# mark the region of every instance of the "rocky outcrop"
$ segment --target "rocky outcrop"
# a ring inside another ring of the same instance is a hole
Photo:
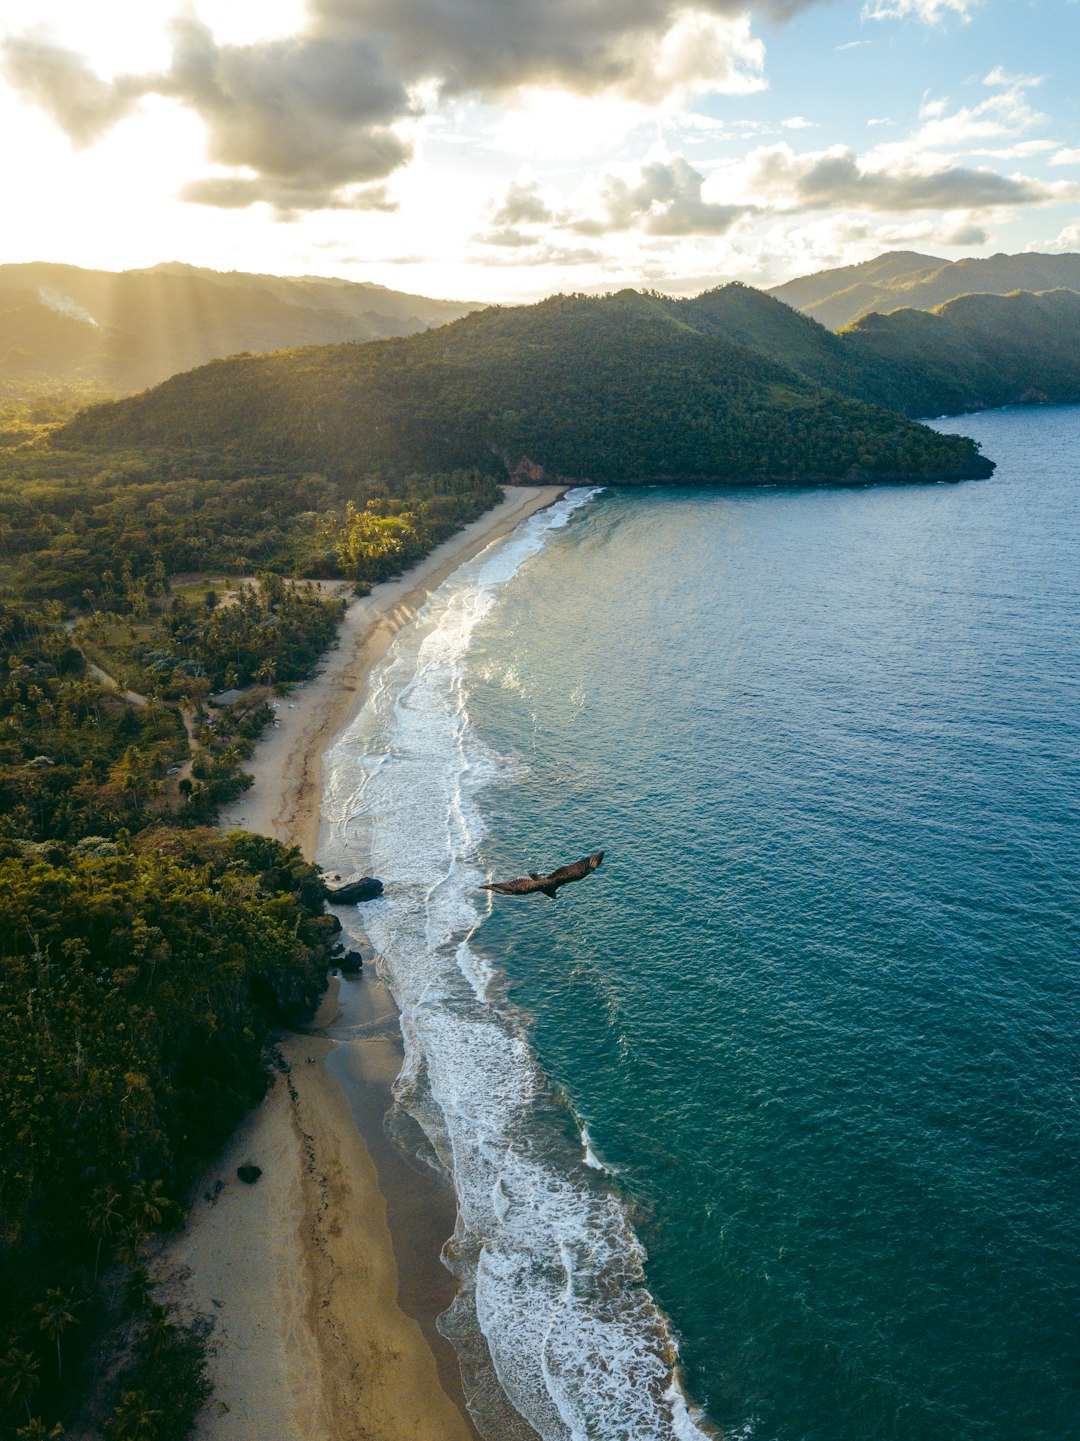
[[[332,905],[348,905],[375,899],[383,894],[383,883],[374,877],[362,877],[344,884],[327,884],[325,894],[326,901]]]

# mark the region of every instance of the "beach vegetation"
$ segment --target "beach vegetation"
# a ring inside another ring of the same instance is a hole
[[[192,1184],[272,1078],[274,1028],[308,1017],[325,982],[335,940],[320,875],[295,851],[263,837],[208,828],[219,808],[251,783],[242,766],[288,688],[306,677],[334,639],[347,591],[396,573],[501,497],[495,481],[472,474],[413,475],[391,486],[378,474],[340,484],[304,472],[227,476],[134,454],[102,460],[41,448],[42,419],[33,438],[0,448],[0,1171],[0,1438],[53,1435],[57,1428],[122,1440],[180,1441],[207,1397],[204,1333],[158,1298],[153,1261],[161,1236],[181,1223]],[[295,578],[298,572],[342,581],[337,587]],[[210,703],[224,689],[231,704]]]
[[[294,852],[267,838],[197,828],[157,827],[115,837],[113,854],[98,854],[64,843],[28,854],[11,842],[0,848],[0,1149],[0,1391],[4,1426],[40,1417],[44,1424],[87,1425],[87,1404],[107,1436],[181,1437],[205,1395],[201,1343],[156,1299],[146,1263],[151,1240],[180,1222],[191,1182],[269,1083],[264,1054],[274,1026],[310,1014],[324,983],[332,939],[318,873]],[[101,1356],[111,1341],[129,1360],[112,1380],[101,1374]],[[177,1428],[183,1394],[189,1422]]]

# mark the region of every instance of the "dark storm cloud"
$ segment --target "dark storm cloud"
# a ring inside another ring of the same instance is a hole
[[[384,178],[409,158],[409,149],[387,126],[411,109],[403,84],[387,75],[377,51],[361,37],[292,37],[245,46],[218,46],[209,30],[195,19],[175,21],[173,63],[168,74],[156,87],[194,109],[206,123],[210,160],[226,166],[248,166],[273,184],[291,182],[316,194],[343,185]]]

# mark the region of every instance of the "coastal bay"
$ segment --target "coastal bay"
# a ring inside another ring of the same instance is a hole
[[[603,869],[557,903],[498,902],[469,939],[472,968],[493,973],[495,1002],[520,1022],[553,1111],[535,1101],[508,1126],[516,1154],[549,1154],[567,1175],[577,1135],[629,1203],[649,1289],[677,1336],[687,1395],[728,1435],[763,1441],[982,1441],[997,1434],[1060,1441],[1077,1436],[1078,1395],[1073,1343],[1080,1187],[1072,1090],[1079,1044],[1075,917],[1080,900],[1077,591],[1080,408],[1020,407],[933,423],[974,435],[999,464],[990,482],[916,488],[604,491],[528,563],[476,633],[462,669],[472,752],[490,757],[474,806],[475,866],[485,880],[605,847]],[[563,1208],[555,1233],[568,1243],[576,1294],[587,1293],[589,1242]]]

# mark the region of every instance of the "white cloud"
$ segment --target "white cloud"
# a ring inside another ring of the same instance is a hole
[[[1024,85],[1020,80],[994,92],[975,105],[963,106],[948,114],[948,99],[926,100],[920,107],[919,116],[924,123],[912,133],[908,143],[912,150],[942,149],[953,150],[964,147],[975,141],[1017,136],[1047,120],[1046,116],[1034,110],[1027,102]],[[999,71],[993,71],[983,84],[996,86],[1006,83]]]
[[[626,78],[615,89],[631,98],[655,106],[668,97],[707,93],[748,94],[764,89],[765,46],[752,33],[749,15],[720,16],[690,9],[683,11],[657,44],[635,49],[626,62]]]
[[[594,0],[560,0],[557,5],[525,0],[309,0],[297,31],[237,41],[223,39],[188,6],[171,18],[169,54],[152,68],[123,73],[38,29],[0,35],[0,69],[24,103],[47,114],[75,146],[90,147],[152,97],[161,96],[197,116],[205,127],[210,172],[188,180],[181,193],[193,201],[229,209],[267,201],[282,214],[388,203],[378,185],[413,161],[420,111],[438,101],[470,97],[493,105],[534,92],[635,106],[637,117],[706,92],[744,95],[763,89],[765,52],[738,0],[703,0],[685,5],[663,0],[597,6]],[[241,0],[245,13],[258,7]]]
[[[754,150],[739,171],[729,172],[729,199],[751,199],[779,210],[796,211],[848,208],[887,213],[940,210],[993,211],[1007,206],[1061,203],[1080,197],[1080,187],[1069,182],[1047,182],[1021,175],[1005,176],[988,168],[951,165],[931,167],[903,155],[883,164],[881,152],[863,159],[844,145],[824,151],[796,155],[786,143]]]
[[[598,235],[634,229],[655,237],[702,235],[722,235],[753,210],[752,204],[727,204],[714,201],[703,195],[704,177],[679,154],[669,159],[657,159],[643,165],[634,177],[611,173],[603,178],[590,213],[565,221],[571,229],[581,235]]]
[[[1017,142],[1009,146],[998,148],[977,148],[969,151],[968,155],[1000,159],[1026,159],[1037,157],[1057,148],[1058,141],[1036,139]],[[1052,159],[1048,163],[1055,163]]]
[[[663,116],[660,123],[666,128],[683,131],[698,132],[710,137],[723,137],[729,133],[727,122],[701,113],[691,112]]]
[[[1049,159],[1048,163],[1053,166],[1080,165],[1080,148],[1065,148],[1060,150]]]
[[[1080,218],[1066,225],[1053,240],[1033,243],[1025,248],[1029,251],[1073,252],[1080,251]]]
[[[1004,87],[1010,89],[1035,87],[1043,83],[1045,77],[1033,74],[1013,73],[1006,72],[1002,66],[998,65],[991,70],[983,79],[983,84],[989,87]]]
[[[801,130],[811,128],[818,128],[818,122],[814,122],[800,115],[781,120],[782,128],[790,130]]]
[[[950,18],[956,17],[964,24],[970,22],[970,11],[975,8],[980,0],[868,0],[862,11],[863,19],[886,20],[890,19],[905,20],[913,19],[928,25],[940,25]]]

